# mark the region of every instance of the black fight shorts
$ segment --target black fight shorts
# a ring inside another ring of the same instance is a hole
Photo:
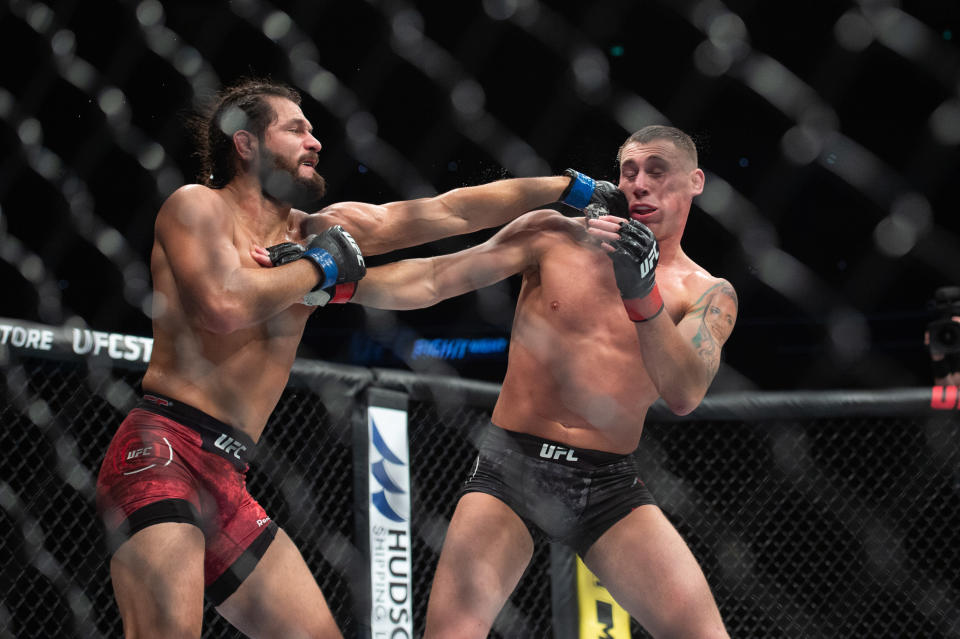
[[[505,430],[491,423],[482,435],[478,456],[461,493],[480,492],[494,496],[511,508],[524,522],[535,541],[543,538],[569,546],[582,557],[602,534],[637,507],[656,503],[640,478],[638,465],[633,455],[624,455],[588,449],[572,448],[556,442]]]

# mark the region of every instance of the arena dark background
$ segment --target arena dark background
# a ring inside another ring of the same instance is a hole
[[[715,389],[878,388],[929,384],[931,372],[921,341],[935,287],[960,283],[960,232],[955,195],[960,156],[960,9],[955,1],[908,2],[614,1],[359,2],[9,1],[0,6],[0,316],[58,324],[81,321],[98,330],[149,335],[147,267],[155,213],[167,195],[198,172],[183,121],[198,98],[244,75],[268,76],[298,87],[322,148],[318,170],[329,180],[327,203],[344,200],[379,202],[416,197],[509,176],[548,174],[572,166],[598,178],[616,180],[615,150],[632,130],[644,124],[670,122],[696,137],[709,184],[690,217],[684,248],[697,263],[734,283],[741,311]],[[300,354],[330,360],[501,380],[503,356],[457,361],[410,359],[410,346],[416,338],[479,338],[508,336],[518,279],[423,310],[396,314],[369,311],[354,305],[319,310],[309,322]],[[453,251],[489,237],[484,232],[378,258],[374,262]]]

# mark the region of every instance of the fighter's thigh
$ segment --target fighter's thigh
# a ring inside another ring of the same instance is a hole
[[[486,493],[473,492],[461,497],[448,528],[436,571],[428,604],[426,631],[425,637],[485,637],[495,618],[522,575],[532,555],[533,541],[523,521],[502,501]]]
[[[146,527],[139,531],[121,545],[113,555],[110,565],[113,587],[127,636],[148,637],[161,637],[200,636],[203,614],[204,580],[204,537],[199,528],[189,523],[166,522]]]
[[[295,544],[281,528],[255,568],[232,595],[217,607],[217,611],[248,637],[327,638],[341,638],[340,633],[323,595],[313,575]]]
[[[714,638],[727,636],[717,606],[701,568],[684,540],[658,507],[647,505],[637,508],[602,535],[586,554],[585,563],[624,608],[640,622],[654,636]]]

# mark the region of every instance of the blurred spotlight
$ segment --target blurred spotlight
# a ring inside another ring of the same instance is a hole
[[[35,3],[30,5],[24,17],[29,25],[36,31],[42,34],[53,24],[54,18],[54,14],[45,4]]]
[[[873,23],[879,39],[886,45],[903,56],[916,62],[920,62],[926,50],[932,34],[927,34],[927,28],[918,20],[896,8],[887,8],[871,15],[874,19]]]
[[[874,242],[878,250],[889,257],[896,258],[904,256],[915,246],[917,238],[914,227],[898,216],[890,215],[881,220],[874,229]]]
[[[351,141],[361,148],[375,142],[378,127],[375,118],[368,112],[364,111],[360,111],[351,116],[346,123],[346,132]]]
[[[392,18],[391,25],[394,37],[403,44],[409,45],[417,43],[421,41],[423,37],[423,19],[420,13],[411,9],[397,11]]]
[[[160,318],[166,311],[168,307],[165,296],[162,293],[149,291],[144,297],[141,304],[141,308],[146,316],[152,319]]]
[[[145,298],[149,296],[149,292],[150,278],[147,269],[143,263],[139,262],[130,262],[123,268],[124,286],[124,296],[131,305],[135,307],[142,307]]]
[[[63,164],[59,157],[46,148],[40,147],[36,149],[35,157],[33,159],[32,166],[36,172],[48,180],[53,182],[61,178],[64,169]]]
[[[38,256],[30,254],[19,263],[19,271],[23,277],[32,283],[37,284],[44,278],[45,274],[44,266],[42,261]]]
[[[719,13],[710,21],[707,30],[707,34],[710,39],[717,47],[728,51],[735,56],[744,54],[748,48],[747,43],[748,35],[745,23],[738,15],[728,11]]]
[[[862,314],[850,309],[834,309],[829,315],[827,324],[834,356],[841,362],[853,362],[860,358],[870,349],[870,333],[869,328]]]
[[[879,222],[873,231],[874,242],[881,253],[889,257],[896,258],[902,257],[911,251],[919,240],[928,230],[932,223],[932,214],[929,202],[922,195],[915,193],[900,195],[891,208],[891,213]]]
[[[625,51],[624,47],[621,45],[612,45],[609,50],[611,56],[616,57],[620,57],[624,55]]]
[[[917,192],[908,192],[899,195],[890,207],[892,213],[903,218],[916,228],[918,233],[923,234],[929,230],[933,222],[933,214],[930,202],[925,196]]]
[[[512,17],[516,12],[519,6],[519,0],[483,0],[483,7],[488,16],[495,20],[506,20]]]
[[[834,36],[841,47],[853,52],[860,52],[867,48],[874,39],[874,33],[870,24],[859,11],[851,10],[841,16],[834,25]]]
[[[96,246],[100,252],[109,257],[115,256],[121,248],[124,242],[123,238],[117,230],[112,228],[100,229],[95,239]]]
[[[595,99],[605,93],[609,82],[609,67],[607,59],[596,49],[583,50],[575,56],[572,62],[572,68],[578,92],[586,99]]]
[[[710,212],[712,214],[720,214],[728,209],[733,200],[733,190],[729,183],[723,180],[707,180],[704,185],[704,189],[697,202],[699,207]]]
[[[24,146],[39,145],[42,141],[42,128],[38,120],[34,118],[25,118],[17,127],[17,134]]]
[[[507,142],[502,148],[500,157],[503,165],[513,176],[533,176],[550,174],[550,167],[544,160],[537,155],[534,149],[520,139],[514,139]]]
[[[136,12],[136,16],[139,23],[144,27],[152,27],[162,23],[164,16],[164,12],[162,4],[156,0],[144,0],[137,5]]]
[[[798,125],[789,129],[783,136],[780,143],[781,150],[785,157],[797,165],[805,165],[814,161],[821,153],[823,142],[820,136],[813,128]]]
[[[960,144],[960,100],[954,97],[945,101],[932,112],[929,121],[929,125],[933,134],[937,141],[945,145],[955,145]]]
[[[50,41],[51,48],[54,54],[58,56],[69,56],[74,53],[76,42],[75,36],[73,32],[66,29],[61,29],[54,34]]]
[[[142,146],[138,151],[137,158],[141,166],[149,171],[153,171],[161,167],[165,158],[164,148],[155,142],[151,141]]]
[[[337,90],[337,79],[333,74],[326,70],[321,69],[316,71],[306,84],[309,92],[312,97],[320,102],[324,102],[334,96]]]
[[[195,48],[188,46],[183,46],[177,50],[173,58],[173,63],[176,69],[185,76],[190,77],[198,73],[203,68],[203,59],[201,55]]]
[[[275,42],[279,41],[291,31],[292,24],[291,18],[285,13],[281,11],[275,11],[266,17],[263,24],[262,31],[268,38]]]
[[[156,182],[158,193],[164,198],[175,191],[183,182],[183,176],[177,169],[172,166],[165,166],[156,173]]]
[[[715,77],[720,76],[728,71],[734,59],[727,50],[717,47],[714,43],[709,40],[705,40],[696,47],[693,54],[694,64],[699,71],[706,76]]]
[[[114,87],[106,87],[98,96],[97,101],[100,108],[107,117],[111,119],[115,116],[119,115],[124,109],[125,105],[125,97],[121,90]]]
[[[640,129],[649,124],[669,124],[669,120],[660,112],[648,102],[638,96],[632,95],[620,101],[614,106],[614,116],[618,123],[627,131],[631,133]]]
[[[473,119],[483,112],[485,104],[485,93],[482,87],[474,80],[467,79],[458,82],[451,92],[450,97],[452,103],[458,114],[467,119]]]
[[[247,117],[244,111],[239,107],[235,105],[230,105],[221,115],[219,121],[219,125],[222,132],[228,137],[232,137],[234,133],[245,128],[247,124]]]

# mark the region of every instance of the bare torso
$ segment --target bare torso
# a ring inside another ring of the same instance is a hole
[[[562,238],[541,255],[538,269],[525,273],[515,315],[507,371],[492,422],[504,428],[562,442],[575,447],[627,453],[637,448],[646,412],[659,395],[645,369],[634,325],[626,316],[608,256],[598,247]],[[677,265],[657,267],[657,280],[669,315],[676,324],[692,304],[691,284],[699,287],[708,275],[685,256]]]
[[[315,307],[294,304],[264,322],[225,334],[205,329],[194,314],[184,307],[184,296],[174,276],[164,247],[158,238],[153,245],[151,264],[155,294],[161,295],[163,310],[153,321],[154,344],[152,357],[143,381],[144,392],[157,392],[186,403],[258,439],[286,384],[306,322]],[[252,246],[299,240],[299,231],[292,224],[283,237],[256,238],[239,224],[234,224],[232,241],[243,267],[260,268],[251,255]],[[223,215],[233,216],[225,199],[214,194],[206,203],[224,207]]]

